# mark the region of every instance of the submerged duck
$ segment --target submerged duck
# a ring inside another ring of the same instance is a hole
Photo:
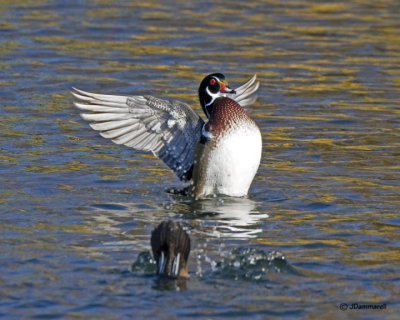
[[[179,223],[170,220],[161,222],[152,232],[151,237],[151,245],[154,259],[156,260],[157,268],[157,274],[166,275],[174,278],[179,277],[189,277],[187,263],[190,251],[190,239],[186,232],[182,228]]]
[[[168,101],[149,96],[123,96],[96,94],[75,89],[73,94],[80,102],[75,103],[75,107],[91,113],[81,113],[82,118],[90,122],[90,126],[104,137],[110,139],[117,144],[123,144],[138,150],[149,151],[166,163],[182,181],[190,181],[189,193],[197,198],[217,194],[240,197],[246,196],[260,163],[262,147],[261,133],[257,125],[246,112],[243,107],[251,104],[257,99],[253,94],[259,86],[255,76],[234,91],[229,87],[224,75],[219,73],[213,73],[203,79],[198,90],[199,100],[208,122],[204,122],[187,104],[177,101]]]

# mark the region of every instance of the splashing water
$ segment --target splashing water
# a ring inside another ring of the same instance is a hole
[[[283,273],[300,274],[294,267],[289,264],[284,254],[278,251],[266,252],[260,249],[241,247],[226,253],[221,253],[221,259],[211,257],[204,253],[204,250],[200,250],[201,252],[196,255],[196,272],[191,274],[192,278],[194,275],[204,279],[213,278],[221,278],[235,280],[244,280],[263,281],[268,279],[268,274],[273,273]],[[139,255],[131,267],[131,271],[136,274],[156,274],[156,264],[149,251],[142,251]]]

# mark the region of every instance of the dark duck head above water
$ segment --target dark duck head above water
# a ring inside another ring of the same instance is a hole
[[[186,232],[182,228],[179,223],[169,220],[170,221],[165,221],[160,224],[152,231],[151,240],[151,244],[153,255],[157,265],[157,274],[166,275],[173,278],[180,277],[188,277],[188,259],[190,251],[190,239]]]
[[[199,100],[202,107],[203,111],[208,118],[210,118],[213,105],[215,99],[220,97],[224,97],[224,94],[236,94],[236,91],[230,88],[229,87],[224,75],[220,73],[215,73],[207,76],[203,79],[200,85],[198,90]]]
[[[230,89],[224,75],[220,73],[213,73],[203,78],[198,91],[200,103],[209,121],[205,123],[187,104],[177,101],[168,101],[149,96],[120,96],[96,94],[74,89],[73,95],[82,102],[75,103],[76,107],[87,112],[81,114],[82,118],[90,122],[90,126],[104,137],[118,144],[123,144],[138,150],[151,151],[168,165],[180,179],[191,182],[190,193],[196,197],[204,197],[209,195],[220,194],[231,196],[246,196],[260,163],[262,145],[260,129],[243,108],[256,100],[254,93],[259,86],[255,76],[246,83],[235,90]]]

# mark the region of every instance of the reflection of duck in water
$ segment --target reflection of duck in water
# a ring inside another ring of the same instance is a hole
[[[103,136],[118,144],[123,144],[138,150],[149,151],[166,163],[181,180],[191,182],[192,186],[189,191],[197,198],[215,194],[224,194],[230,196],[246,196],[260,163],[262,146],[261,134],[257,125],[249,116],[243,107],[252,104],[256,98],[253,94],[259,86],[255,76],[236,90],[230,89],[224,75],[218,72],[205,77],[201,83],[198,91],[200,103],[209,122],[204,122],[188,104],[177,101],[168,101],[149,96],[121,96],[96,94],[75,89],[74,96],[82,102],[74,103],[76,107],[87,112],[81,114],[82,118],[90,122],[91,127]]]
[[[152,232],[151,239],[151,244],[153,255],[157,265],[157,273],[167,275],[171,277],[188,277],[188,268],[187,264],[190,251],[190,239],[187,233],[182,228],[179,223],[170,220],[161,222]]]

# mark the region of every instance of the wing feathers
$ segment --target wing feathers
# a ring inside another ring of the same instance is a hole
[[[117,144],[123,144],[138,150],[151,151],[162,160],[182,179],[186,179],[185,173],[193,166],[194,152],[194,142],[200,139],[203,120],[187,105],[176,101],[172,102],[151,97],[137,96],[126,97],[91,93],[74,88],[73,96],[81,102],[74,103],[77,108],[84,111],[81,115],[83,119],[90,122],[90,126],[104,137],[110,139]]]
[[[256,83],[256,75],[254,75],[250,80],[241,86],[234,90],[237,92],[234,94],[226,94],[226,96],[234,100],[240,104],[243,107],[250,105],[256,101],[257,97],[258,96],[250,96],[252,95],[257,91],[259,87],[259,82],[257,81]]]
[[[242,105],[247,106],[251,105],[257,100],[257,96],[255,95],[254,95],[250,97],[242,100],[240,100],[239,104]]]
[[[125,113],[89,113],[91,114],[86,113],[82,113],[81,116],[84,120],[89,121],[98,122],[107,121],[124,120],[127,118]]]
[[[97,131],[106,131],[114,129],[122,128],[138,122],[138,120],[136,119],[125,119],[123,120],[119,120],[103,122],[95,123],[90,123],[91,128]]]
[[[97,94],[80,90],[76,88],[73,88],[73,90],[80,94],[80,95],[84,97],[84,99],[78,98],[80,100],[89,101],[86,99],[92,98],[96,100],[102,101],[105,102],[114,102],[118,103],[125,104],[128,97],[125,96],[111,95]],[[73,92],[72,94],[76,96],[77,96],[77,94]]]
[[[135,131],[139,129],[141,125],[139,124],[141,123],[135,123],[135,124],[120,128],[104,131],[102,132],[102,136],[109,139],[114,139],[121,136],[126,134],[132,131]]]
[[[78,103],[74,103],[74,104],[78,109],[82,110],[95,112],[116,113],[126,113],[127,109],[125,106],[125,108],[120,106],[118,107],[109,107],[111,106],[105,104],[101,105],[96,105],[92,104],[90,105]]]
[[[145,127],[143,126],[140,127],[140,128],[134,131],[132,131],[122,136],[113,139],[113,143],[114,142],[118,144],[125,144],[132,141],[134,139],[147,131]],[[142,149],[138,148],[136,148],[140,150]]]
[[[246,89],[250,87],[254,84],[256,79],[256,75],[252,75],[254,76],[247,82],[241,86],[236,89],[237,94],[242,94],[245,90],[246,92]]]

